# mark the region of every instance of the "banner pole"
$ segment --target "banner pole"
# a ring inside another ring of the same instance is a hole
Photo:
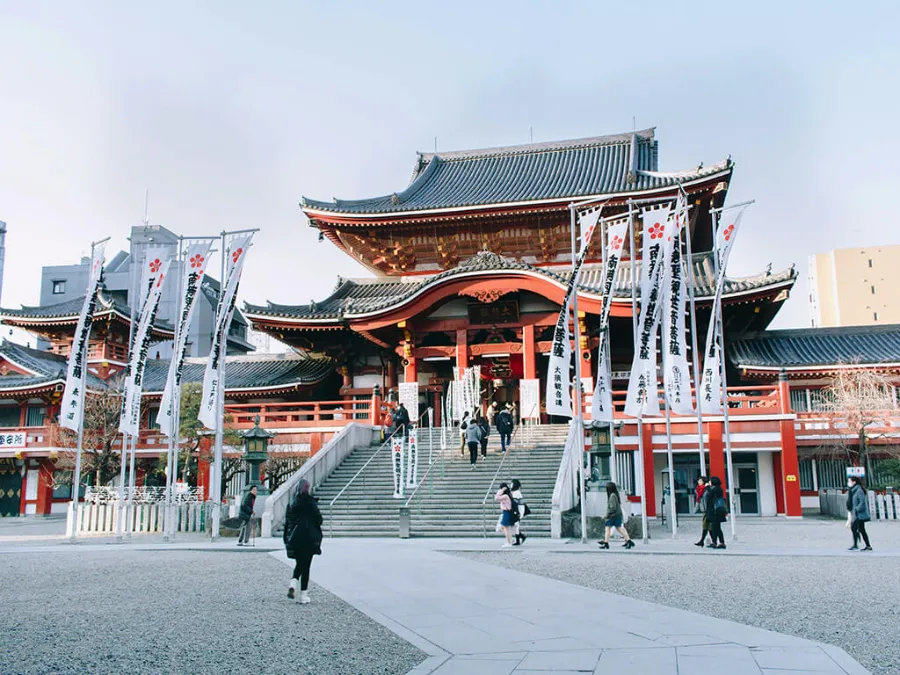
[[[635,351],[637,351],[638,321],[636,293],[637,282],[636,261],[636,247],[634,221],[634,202],[629,200],[628,205],[629,209],[628,213],[630,254],[632,315],[633,333],[635,344]],[[640,467],[640,495],[642,530],[642,539],[644,544],[648,543],[649,535],[646,502],[646,488],[644,473],[645,469],[643,455],[644,450],[642,413],[637,416],[638,460],[635,464]],[[647,263],[642,260],[642,265]]]
[[[611,418],[609,435],[611,452],[610,459],[610,480],[618,485],[617,480],[617,455],[615,439],[615,404],[613,400],[610,413]],[[611,370],[611,357],[609,339],[610,332],[607,319],[607,326],[600,325],[599,338],[600,342],[599,349],[605,354],[603,361],[607,370],[608,384],[611,390],[612,381]],[[601,258],[602,270],[606,270],[608,262],[608,230],[603,226],[607,224],[602,218],[599,223],[601,242]],[[614,285],[610,292],[610,297],[601,299],[604,304],[612,302],[612,296],[615,290]],[[598,370],[598,381],[601,376]],[[611,391],[610,392],[610,400],[612,400]],[[598,362],[598,368],[602,365]]]
[[[578,311],[578,287],[581,267],[577,265],[576,240],[576,227],[577,219],[574,204],[569,204],[570,216],[573,277],[573,307],[575,354],[575,397],[576,413],[574,422],[576,423],[578,432],[578,460],[579,492],[581,499],[581,544],[587,544],[587,527],[584,458],[584,421],[580,343],[580,329]],[[582,241],[582,246],[587,247],[587,243]]]
[[[721,398],[723,414],[725,443],[727,467],[728,501],[730,508],[730,519],[732,539],[737,541],[736,526],[736,514],[735,503],[736,486],[734,482],[733,461],[730,432],[730,422],[725,361],[724,340],[724,327],[722,317],[722,303],[720,295],[719,301],[714,308],[713,318],[716,322],[716,331],[715,338],[718,342],[721,385]],[[711,210],[711,219],[715,278],[718,280],[719,272],[719,259],[716,241],[718,226],[718,215],[716,211]],[[724,268],[721,273],[724,275]]]
[[[686,245],[688,282],[687,286],[690,310],[692,360],[697,421],[698,441],[700,468],[700,475],[706,475],[706,466],[704,440],[703,420],[700,402],[700,386],[701,382],[699,368],[700,353],[698,349],[696,310],[695,299],[695,282],[691,240],[692,236],[689,217],[685,226],[685,238]],[[687,194],[679,183],[683,196],[687,207]],[[715,242],[715,234],[712,241]]]
[[[669,406],[668,399],[664,391],[664,396],[666,431],[667,457],[669,476],[669,491],[670,511],[672,535],[673,540],[677,537],[677,526],[676,511],[675,488],[674,465],[672,442],[671,419],[671,411]]]
[[[214,447],[215,478],[214,485],[215,492],[212,496],[213,514],[212,521],[212,541],[217,541],[220,535],[223,448],[224,430],[224,383],[223,379],[224,369],[224,359],[227,352],[226,344],[229,325],[224,325],[223,330],[223,335],[219,345],[219,352],[217,368],[217,378],[218,382],[216,402],[216,425]],[[226,247],[226,232],[221,232],[222,244],[220,297],[223,301],[226,285],[225,273],[228,251]],[[227,313],[227,309],[222,302],[222,311]]]
[[[82,365],[80,381],[80,400],[81,420],[78,428],[75,465],[73,473],[72,502],[72,517],[71,528],[68,533],[71,544],[77,540],[79,507],[81,471],[85,418],[85,409],[87,376],[87,364],[89,337],[82,348]],[[93,264],[96,244],[92,242],[91,247],[91,264]],[[92,294],[96,290],[88,287],[88,293]],[[74,358],[74,354],[70,354],[70,358]],[[89,275],[89,284],[92,280]]]

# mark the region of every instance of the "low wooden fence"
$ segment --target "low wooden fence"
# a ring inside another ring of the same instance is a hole
[[[870,516],[872,520],[900,520],[900,493],[894,492],[878,493],[870,491],[867,493]],[[840,518],[847,518],[846,502],[847,498],[846,491],[838,490],[823,490],[819,492],[820,510],[823,515],[828,515]]]
[[[82,534],[117,533],[120,510],[118,500],[99,503],[85,503],[80,505],[78,515],[78,532]],[[166,506],[163,501],[153,503],[136,503],[124,507],[126,521],[122,531],[138,534],[164,533],[165,528]],[[171,508],[172,516],[175,520],[175,532],[190,533],[206,532],[211,519],[213,505],[199,502],[175,504]],[[222,506],[222,520],[228,517],[227,506]]]

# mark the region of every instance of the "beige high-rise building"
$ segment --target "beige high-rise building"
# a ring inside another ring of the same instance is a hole
[[[900,320],[900,245],[832,250],[827,253],[812,255],[809,259],[810,312],[812,327],[821,327],[897,324]]]

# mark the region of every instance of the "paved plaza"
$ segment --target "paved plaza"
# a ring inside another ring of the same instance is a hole
[[[4,570],[3,602],[18,611],[4,615],[0,631],[5,637],[0,659],[1,673],[159,672],[166,673],[234,672],[504,674],[641,672],[691,674],[726,667],[730,675],[792,673],[899,673],[897,564],[900,559],[900,528],[897,523],[872,524],[873,554],[846,553],[847,535],[840,522],[810,519],[792,522],[774,519],[745,522],[726,552],[693,548],[687,522],[678,540],[654,528],[650,542],[631,551],[599,552],[595,544],[531,539],[521,549],[499,550],[499,539],[327,539],[313,567],[313,605],[301,606],[284,597],[289,565],[277,540],[259,541],[254,549],[237,549],[232,539],[214,543],[197,536],[166,543],[147,535],[119,545],[101,537],[71,545],[60,543],[61,523],[19,519],[0,523],[0,565]]]

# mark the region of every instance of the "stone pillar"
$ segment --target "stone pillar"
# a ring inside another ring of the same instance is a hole
[[[790,418],[779,422],[781,437],[780,469],[783,481],[784,495],[784,512],[787,517],[802,517],[801,496],[799,477],[799,465],[795,432],[795,414]],[[779,376],[778,386],[780,411],[783,415],[791,415],[790,404],[790,386],[786,375],[783,371]]]
[[[523,375],[524,379],[535,379],[538,377],[537,372],[535,339],[535,329],[534,325],[525,325],[523,328]]]

